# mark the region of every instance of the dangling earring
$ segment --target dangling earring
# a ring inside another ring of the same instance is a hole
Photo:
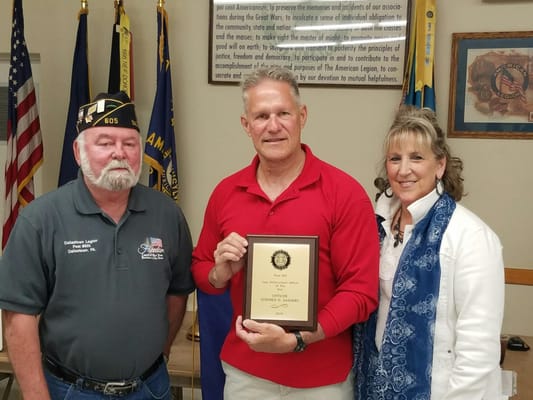
[[[438,191],[441,189],[441,184],[442,180],[436,177],[435,180],[435,187],[436,193],[440,196],[442,195],[444,191],[442,187],[442,191]]]
[[[391,187],[389,186],[383,191],[384,195],[388,198],[392,198],[393,196],[393,192]],[[390,193],[387,192],[387,190],[389,190],[390,188]]]

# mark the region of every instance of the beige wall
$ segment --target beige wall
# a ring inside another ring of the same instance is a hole
[[[238,123],[241,109],[239,88],[232,86],[216,86],[207,84],[208,0],[166,0],[166,8],[169,14],[172,69],[179,171],[182,194],[181,204],[188,218],[194,239],[198,237],[208,196],[219,179],[248,163],[253,155],[252,147]],[[533,162],[533,140],[450,139],[451,148],[464,160],[467,196],[462,202],[486,220],[500,236],[503,243],[506,266],[518,268],[533,268],[531,253],[531,228],[533,224],[532,190]],[[360,180],[372,197],[374,193],[372,182],[376,173],[382,139],[400,99],[400,89],[302,88],[302,95],[309,108],[309,120],[303,137],[318,156],[344,169]],[[73,51],[80,2],[73,0],[24,0],[26,36],[30,52],[39,54],[41,58],[39,95],[41,122],[45,145],[45,161],[40,173],[39,189],[43,193],[56,187],[67,107]],[[527,30],[532,28],[533,4],[532,0],[437,0],[436,77],[437,105],[440,123],[446,128],[452,32]],[[138,114],[143,132],[147,130],[155,89],[156,37],[155,0],[124,0],[131,21],[134,37],[135,88]],[[111,0],[89,0],[89,38],[91,74],[93,94],[106,90],[113,5]],[[533,298],[533,289],[508,285],[504,331],[533,335],[533,322],[522,309],[526,298]],[[11,21],[11,0],[0,0],[0,53],[8,53]]]

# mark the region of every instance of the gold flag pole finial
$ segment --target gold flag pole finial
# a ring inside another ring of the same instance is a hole
[[[88,9],[88,0],[81,0],[81,6],[82,10],[84,10]]]
[[[164,5],[165,1],[163,0],[158,0],[158,7],[164,7]]]
[[[123,1],[121,0],[114,0],[114,4],[115,14],[116,24],[119,24],[120,22],[120,16],[123,10]]]

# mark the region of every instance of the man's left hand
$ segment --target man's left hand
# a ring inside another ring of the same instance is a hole
[[[296,345],[296,339],[294,335],[286,332],[283,328],[277,325],[269,323],[260,323],[250,319],[242,320],[242,316],[238,316],[236,320],[236,333],[239,338],[248,344],[251,349],[258,352],[275,353],[285,353],[292,352]]]

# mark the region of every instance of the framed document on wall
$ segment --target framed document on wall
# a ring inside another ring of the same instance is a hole
[[[403,80],[406,43],[411,0],[344,0],[340,1],[316,0],[277,0],[268,1],[210,0],[209,51],[209,63],[208,82],[215,84],[237,84],[248,74],[260,67],[282,66],[292,70],[300,85],[328,86],[332,85],[343,86],[401,87]]]
[[[318,250],[318,236],[280,236],[248,235],[248,255],[246,269],[245,293],[243,315],[245,319],[251,319],[261,322],[267,322],[279,325],[289,330],[317,330]]]

